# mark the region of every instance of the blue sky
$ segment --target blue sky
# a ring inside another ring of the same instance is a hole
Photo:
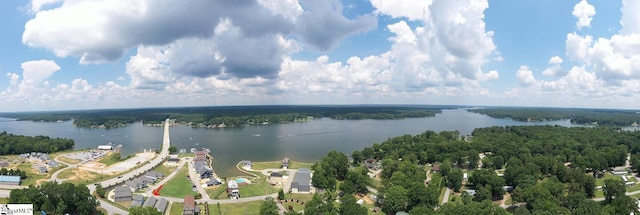
[[[178,106],[289,104],[431,104],[533,106],[636,109],[640,94],[640,14],[640,5],[637,1],[567,0],[484,1],[480,0],[259,0],[230,3],[224,0],[188,0],[179,4],[165,0],[111,0],[107,1],[73,0],[34,0],[30,1],[3,1],[0,10],[0,93],[0,111],[21,111]]]

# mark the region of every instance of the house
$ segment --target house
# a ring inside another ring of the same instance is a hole
[[[130,207],[130,208],[133,207],[137,207],[135,206],[141,207],[143,205],[144,201],[144,197],[141,195],[136,195],[132,197],[132,201]]]
[[[114,189],[115,196],[114,194],[114,201],[116,202],[131,201],[132,199],[132,195],[131,188],[128,186],[119,186]]]
[[[290,159],[287,157],[285,157],[282,161],[282,168],[287,169],[289,165]]]
[[[229,197],[234,198],[238,198],[240,197],[240,193],[238,185],[236,181],[234,180],[230,180],[226,183],[228,183],[227,192]]]
[[[437,165],[433,165],[433,168],[432,166],[431,171],[435,172],[439,172],[440,170],[440,164],[435,164]]]
[[[136,182],[132,180],[129,180],[125,182],[125,185],[130,187],[135,191],[139,191],[137,190],[142,189],[142,185],[137,183]]]
[[[164,214],[168,204],[168,201],[164,198],[158,198],[154,207],[155,208],[163,214]]]
[[[468,181],[468,173],[463,173],[463,181]]]
[[[150,198],[149,196],[145,202],[144,201],[143,207],[154,207],[157,201],[157,200],[154,196],[150,196]]]
[[[164,177],[164,174],[154,171],[149,171],[145,173],[145,176],[153,178],[157,180],[158,179],[160,179]]]
[[[176,157],[170,157],[167,161],[167,163],[172,164],[178,164],[180,161],[180,159]]]
[[[374,171],[378,169],[377,166],[377,160],[372,158],[369,158],[365,160],[364,165],[364,166],[368,168],[366,169],[373,170],[374,170]]]
[[[9,162],[5,160],[0,160],[0,167],[5,167],[9,166]]]
[[[38,167],[39,173],[43,174],[48,172],[48,170],[46,166],[40,166]]]
[[[137,178],[132,181],[136,183],[140,186],[140,189],[145,187],[147,186],[147,182],[139,178]]]
[[[206,185],[209,186],[213,186],[222,184],[222,182],[221,182],[215,178],[211,178],[210,180],[206,182]]]
[[[48,166],[52,168],[56,168],[59,167],[59,163],[53,160],[49,162],[48,165]]]
[[[242,167],[246,169],[251,169],[252,167],[252,162],[249,160],[242,160],[241,163],[242,163]]]
[[[146,182],[147,186],[149,184],[152,184],[156,182],[156,179],[151,177],[146,176],[142,176],[137,179],[140,179]]]
[[[273,172],[269,175],[268,180],[271,185],[275,185],[284,183],[283,174],[282,174],[278,172]]]
[[[5,185],[20,185],[21,181],[21,180],[20,176],[1,175],[0,175],[0,184]]]
[[[187,195],[184,200],[183,203],[183,210],[182,214],[185,215],[196,215],[200,214],[200,207],[195,204],[195,200],[193,196],[189,195]]]
[[[194,163],[194,167],[196,171],[197,174],[201,176],[200,177],[201,179],[210,178],[212,174],[211,170],[208,167],[204,161],[199,161],[201,162],[196,162]]]
[[[294,193],[310,193],[311,191],[311,173],[309,169],[304,168],[300,168],[295,174],[293,180],[291,184],[291,192]]]

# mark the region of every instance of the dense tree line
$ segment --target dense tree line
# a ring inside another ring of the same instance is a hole
[[[471,109],[468,111],[483,114],[497,118],[510,118],[519,121],[543,121],[552,120],[571,119],[571,123],[582,124],[593,124],[611,126],[629,126],[635,123],[640,123],[640,114],[638,111],[630,110],[609,110],[587,109],[575,109],[553,108],[489,108],[485,109]]]
[[[17,189],[11,190],[8,203],[13,204],[33,204],[34,212],[44,211],[48,214],[97,214],[98,212],[96,208],[99,204],[95,197],[89,193],[89,189],[85,186],[79,185],[75,185],[71,183],[65,183],[59,184],[55,182],[46,182],[38,186],[30,186],[24,189]]]
[[[0,134],[0,155],[18,154],[34,152],[41,152],[50,153],[74,148],[74,141],[71,139],[56,138],[52,138],[45,136],[35,136],[35,137],[20,135],[9,134],[5,131]]]
[[[225,107],[199,107],[165,108],[127,109],[105,110],[50,112],[26,113],[10,113],[0,114],[0,116],[14,118],[21,120],[43,121],[74,120],[74,125],[78,127],[93,128],[115,128],[139,121],[150,124],[162,124],[166,118],[170,117],[181,123],[191,123],[192,126],[201,127],[224,124],[229,127],[275,123],[286,123],[307,120],[308,117],[320,118],[324,117],[335,119],[395,119],[425,117],[435,116],[443,108],[449,108],[444,106],[435,107],[431,106],[229,106]]]

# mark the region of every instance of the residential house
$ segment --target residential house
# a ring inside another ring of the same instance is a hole
[[[168,203],[168,201],[164,198],[158,198],[155,205],[154,206],[157,210],[163,214],[165,213]]]
[[[138,189],[142,189],[142,185],[137,183],[136,182],[132,180],[129,180],[125,182],[125,186],[126,185],[133,189],[135,191],[133,192],[140,190]]]
[[[287,157],[285,157],[282,161],[282,167],[283,169],[287,169],[289,165],[290,159]]]
[[[1,175],[0,175],[0,184],[5,185],[20,185],[21,181],[21,180],[20,176]]]
[[[234,180],[230,180],[226,183],[228,183],[227,192],[229,197],[234,198],[238,198],[240,197],[240,193],[238,185],[236,181]]]
[[[189,195],[187,195],[184,200],[183,203],[183,210],[182,214],[185,215],[196,215],[200,214],[200,207],[195,204],[195,200],[193,196]]]
[[[150,177],[156,179],[156,180],[161,179],[164,177],[164,174],[154,171],[149,171],[145,173],[145,176]]]
[[[249,160],[242,160],[241,163],[243,168],[247,169],[251,169],[252,167],[252,162]]]
[[[273,172],[269,175],[268,179],[269,183],[273,185],[275,185],[280,184],[284,182],[283,175],[281,173],[277,172]]]
[[[215,178],[210,178],[210,180],[206,182],[206,185],[209,186],[213,186],[222,184],[222,182],[221,182]]]
[[[147,185],[150,184],[152,184],[156,182],[156,179],[151,177],[145,176],[140,176],[138,179],[145,181]]]
[[[5,160],[0,160],[0,167],[8,167],[9,166],[9,162]]]
[[[144,201],[144,197],[141,195],[135,195],[132,197],[132,201],[130,206],[131,207],[129,208],[138,206],[141,207],[143,205]]]
[[[114,194],[114,200],[115,202],[130,201],[132,200],[132,195],[131,188],[128,186],[119,186],[114,189],[115,196]]]
[[[43,174],[48,172],[48,170],[46,166],[40,166],[38,167],[39,173]]]
[[[436,164],[432,166],[431,171],[435,172],[439,172],[440,170],[440,164]]]
[[[311,191],[311,171],[308,169],[304,168],[300,168],[295,174],[293,180],[291,184],[291,192],[294,193],[310,193]]]
[[[56,168],[59,167],[59,163],[54,160],[50,161],[49,160],[48,166],[52,168]]]
[[[144,201],[143,207],[154,207],[157,201],[157,199],[153,196],[149,196],[145,202]]]
[[[138,184],[139,186],[140,184],[140,189],[145,187],[147,186],[147,182],[139,178],[137,178],[132,181]]]
[[[205,161],[196,161],[198,162],[194,162],[194,167],[196,171],[197,174],[201,176],[200,177],[201,179],[210,178],[212,174],[211,169],[210,169]]]
[[[375,171],[378,169],[377,164],[377,160],[372,158],[369,158],[365,160],[364,165],[364,166],[368,168],[367,169]]]

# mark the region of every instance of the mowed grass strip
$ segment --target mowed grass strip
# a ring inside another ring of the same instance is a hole
[[[210,214],[213,215],[229,215],[233,214],[252,215],[256,215],[260,214],[260,207],[263,202],[262,199],[258,201],[254,201],[241,203],[225,204],[220,204],[219,210],[217,204],[210,204],[209,207],[211,211]]]
[[[112,153],[107,156],[104,157],[97,161],[100,163],[107,164],[105,165],[109,166],[123,160],[121,158],[120,156],[122,155],[119,153]]]
[[[183,198],[187,195],[192,195],[196,194],[192,189],[192,184],[187,178],[188,172],[188,168],[184,167],[179,170],[179,171],[175,176],[164,185],[160,191],[160,196],[165,196],[179,198]]]
[[[171,206],[171,210],[169,211],[169,215],[182,215],[183,209],[183,203],[179,202],[173,202]],[[201,214],[205,214],[203,212],[202,210]]]

